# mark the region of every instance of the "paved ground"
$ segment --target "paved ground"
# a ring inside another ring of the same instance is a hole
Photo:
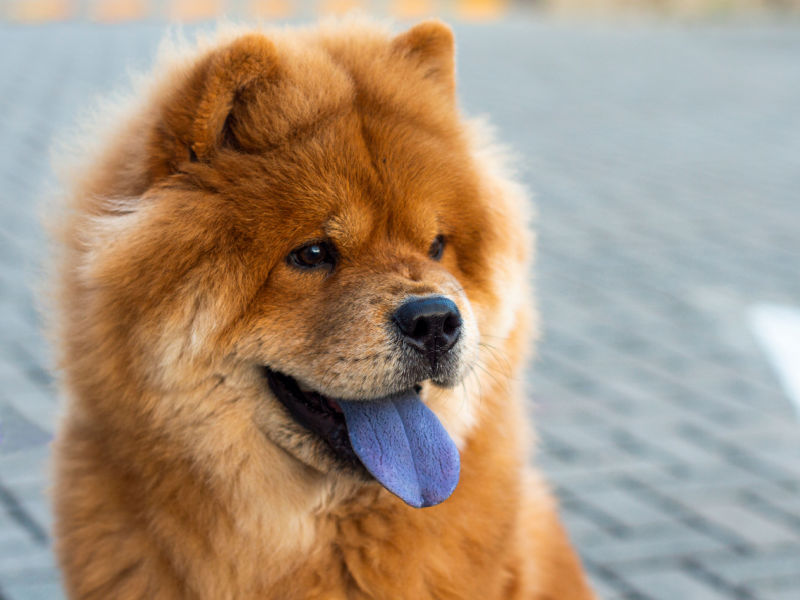
[[[800,26],[572,26],[549,23],[507,22],[489,26],[459,26],[461,93],[470,113],[491,113],[503,136],[519,150],[524,177],[538,191],[540,258],[536,274],[545,320],[545,338],[530,377],[534,416],[543,439],[540,459],[563,499],[564,517],[598,587],[605,599],[695,600],[732,599],[787,600],[800,598],[800,430],[789,403],[747,329],[746,310],[756,302],[800,303]],[[45,463],[57,408],[32,293],[44,247],[34,208],[52,182],[46,155],[54,133],[63,131],[90,96],[124,81],[126,68],[146,65],[162,32],[155,24],[103,28],[75,23],[27,28],[0,25],[0,455],[0,597],[15,600],[60,597],[49,545]]]

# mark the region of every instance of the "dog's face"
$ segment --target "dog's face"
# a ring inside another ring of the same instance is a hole
[[[403,126],[354,112],[327,126],[331,129],[320,136],[328,143],[319,145],[310,157],[307,145],[287,165],[282,160],[266,169],[246,169],[261,179],[287,182],[287,189],[280,194],[281,221],[293,225],[268,234],[268,274],[237,331],[236,352],[262,366],[272,392],[290,410],[263,411],[266,434],[313,466],[328,465],[331,446],[337,458],[348,457],[346,435],[339,424],[337,399],[371,400],[429,385],[450,388],[460,382],[475,361],[479,332],[465,284],[465,267],[480,233],[460,220],[469,212],[476,223],[486,222],[473,210],[458,209],[477,193],[463,165],[465,157],[424,131],[409,133]],[[322,189],[312,189],[306,173],[321,170]],[[292,404],[311,404],[314,415],[304,419]],[[252,214],[258,214],[259,199],[253,199]],[[419,147],[437,148],[435,152],[419,153]],[[411,167],[416,177],[400,177]],[[287,417],[301,422],[298,428]]]
[[[262,412],[265,434],[313,466],[325,468],[350,459],[349,446],[337,400],[370,400],[432,385],[447,388],[457,385],[475,360],[479,333],[459,264],[474,232],[466,230],[451,218],[459,203],[473,194],[468,177],[459,182],[458,161],[446,146],[427,157],[411,158],[414,148],[437,143],[423,132],[406,140],[398,130],[386,145],[377,143],[367,146],[364,139],[376,139],[375,130],[389,131],[388,125],[354,113],[331,125],[318,154],[298,163],[307,148],[291,163],[290,174],[267,171],[290,183],[281,203],[282,220],[293,225],[278,239],[269,239],[269,272],[236,333],[235,352],[261,367],[272,395],[283,405]],[[308,190],[309,182],[304,173],[326,164],[326,157],[338,157],[323,176],[325,188]],[[397,177],[411,162],[420,178],[409,181]]]
[[[182,86],[165,96],[144,150],[149,165],[146,189],[132,214],[115,216],[114,236],[95,258],[93,276],[118,293],[116,320],[129,324],[128,335],[137,349],[131,359],[164,388],[191,389],[192,379],[217,376],[236,382],[238,407],[268,440],[316,471],[365,474],[351,445],[341,404],[416,395],[437,411],[453,437],[462,437],[476,410],[468,393],[456,399],[453,392],[479,364],[481,330],[507,309],[503,288],[522,263],[526,248],[521,224],[509,224],[508,210],[479,175],[476,160],[462,130],[454,103],[452,37],[444,26],[427,23],[393,39],[373,34],[356,45],[343,34],[324,36],[305,45],[273,43],[258,34],[244,37],[200,60]]]

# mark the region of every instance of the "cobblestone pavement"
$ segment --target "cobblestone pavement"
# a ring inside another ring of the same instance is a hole
[[[564,518],[599,590],[606,599],[800,599],[800,429],[787,400],[747,328],[746,309],[759,301],[800,305],[800,27],[784,25],[571,25],[543,22],[505,22],[491,26],[459,25],[461,94],[468,112],[492,114],[501,134],[518,150],[525,179],[538,193],[540,257],[535,275],[545,322],[539,358],[530,373],[532,413],[542,437],[539,459],[562,497]],[[58,409],[32,293],[43,252],[43,236],[37,224],[36,205],[54,182],[48,167],[48,147],[92,95],[125,82],[127,69],[146,66],[163,31],[155,25],[92,26],[74,23],[27,28],[0,24],[0,516],[0,597],[8,599],[59,598],[58,577],[49,551],[46,458]]]

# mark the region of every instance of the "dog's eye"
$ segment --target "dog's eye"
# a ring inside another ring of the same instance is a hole
[[[334,251],[330,244],[323,242],[314,242],[305,245],[292,251],[288,257],[289,262],[294,265],[303,268],[332,267],[335,261]]]
[[[445,247],[445,243],[446,241],[444,235],[441,234],[436,236],[429,249],[428,253],[431,258],[436,261],[440,260],[443,254]]]

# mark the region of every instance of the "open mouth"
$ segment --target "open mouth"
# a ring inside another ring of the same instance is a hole
[[[264,372],[272,392],[290,413],[294,420],[323,439],[330,447],[340,460],[353,465],[361,466],[349,440],[344,415],[340,405],[337,401],[316,392],[305,392],[301,390],[297,381],[293,378],[268,368],[264,366]]]
[[[303,391],[293,377],[264,367],[264,372],[271,390],[297,423],[322,438],[330,447],[340,460],[355,466],[361,465],[383,486],[411,506],[424,507],[439,504],[451,495],[459,479],[460,459],[456,446],[436,416],[420,398],[420,386],[395,394],[368,400],[354,400],[334,399],[314,391]]]

